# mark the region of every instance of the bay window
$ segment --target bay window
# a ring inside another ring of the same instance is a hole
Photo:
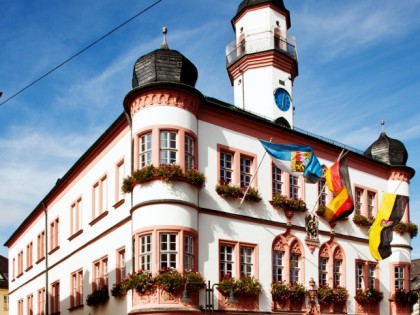
[[[177,162],[177,133],[173,131],[161,131],[160,134],[160,164],[172,164]]]
[[[185,169],[189,169],[194,167],[195,166],[194,155],[194,140],[191,136],[187,135],[185,135]]]
[[[173,268],[177,268],[177,260],[178,256],[177,247],[177,234],[163,233],[161,234],[160,235],[160,269],[165,268],[171,267]]]
[[[140,262],[139,267],[139,269],[149,271],[153,270],[152,269],[152,245],[151,241],[152,235],[150,234],[145,234],[147,235],[142,235],[139,239],[139,244],[140,248],[139,253],[140,253],[139,258]]]
[[[140,161],[139,165],[141,169],[142,168],[152,163],[152,133],[148,133],[141,135],[139,140],[140,154]]]
[[[154,273],[161,269],[174,268],[181,270],[190,270],[195,271],[196,267],[196,253],[197,249],[196,238],[196,231],[184,228],[174,228],[168,230],[162,229],[140,232],[135,238],[136,247],[135,248],[135,254],[137,258],[135,262],[135,266],[136,270],[145,270]]]

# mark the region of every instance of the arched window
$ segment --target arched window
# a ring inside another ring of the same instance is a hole
[[[279,235],[274,239],[272,249],[272,275],[273,281],[290,283],[301,282],[304,277],[304,253],[303,246],[299,239],[288,231],[285,234]]]
[[[318,264],[319,276],[318,275],[319,286],[326,286],[335,287],[342,286],[345,282],[345,264],[344,253],[341,247],[335,241],[331,240],[323,244],[320,248]]]

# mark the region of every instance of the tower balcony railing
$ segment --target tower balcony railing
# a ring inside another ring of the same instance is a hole
[[[289,41],[285,38],[280,37],[272,35],[271,36],[254,39],[248,39],[243,41],[237,45],[235,41],[228,45],[226,51],[226,66],[228,67],[243,56],[245,55],[272,50],[278,51],[296,60],[297,60],[297,51],[296,46]]]

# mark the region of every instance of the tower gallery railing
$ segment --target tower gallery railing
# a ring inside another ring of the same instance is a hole
[[[266,51],[272,50],[276,50],[289,56],[296,60],[297,60],[297,51],[295,46],[284,38],[272,35],[268,36],[254,39],[247,39],[241,42],[237,45],[235,41],[227,46],[226,61],[226,66],[228,67],[244,55],[256,53]]]

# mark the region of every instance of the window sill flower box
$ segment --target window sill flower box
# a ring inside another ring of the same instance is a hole
[[[405,233],[409,233],[411,238],[417,236],[418,232],[418,226],[415,224],[411,222],[405,223],[407,222],[400,222],[393,227],[393,230],[402,235]]]
[[[273,306],[274,310],[291,311],[299,311],[303,310],[305,298],[307,294],[307,290],[303,284],[296,283],[290,284],[283,282],[273,282],[271,285],[271,290],[273,301]]]
[[[201,273],[193,271],[185,271],[183,274],[174,268],[170,267],[161,270],[153,276],[148,271],[140,271],[134,275],[130,275],[125,278],[128,284],[124,286],[127,291],[133,288],[133,307],[137,309],[155,307],[161,307],[169,304],[173,307],[180,308],[191,307],[198,310],[199,302],[199,290],[205,288],[205,280]],[[188,302],[182,302],[182,296],[185,285],[189,293],[192,300]]]
[[[108,288],[106,285],[105,287],[98,289],[87,295],[86,301],[86,305],[95,307],[96,306],[107,303],[109,299],[109,293]]]
[[[359,288],[356,292],[355,299],[359,304],[366,304],[375,303],[379,302],[383,300],[383,293],[376,289],[368,289],[364,290]]]
[[[375,217],[371,216],[372,217],[367,217],[359,213],[355,213],[353,217],[353,221],[356,225],[368,227],[372,226],[373,222],[375,221]]]
[[[241,187],[227,183],[223,181],[221,181],[215,188],[217,194],[224,198],[241,199],[244,195],[246,191],[245,201],[246,200],[252,202],[257,202],[261,201],[261,197],[260,197],[258,189],[257,189],[253,187],[249,187],[248,191],[247,190],[248,187]]]
[[[346,306],[346,303],[349,296],[348,290],[343,287],[338,287],[332,288],[328,286],[323,286],[318,289],[318,300],[321,307],[321,311],[328,312],[343,312]]]
[[[146,166],[141,169],[137,170],[131,175],[126,177],[123,181],[121,189],[123,193],[127,193],[132,192],[133,188],[138,184],[143,184],[155,180],[161,180],[165,182],[181,181],[186,182],[198,188],[203,188],[205,181],[205,176],[201,172],[194,168],[188,169],[184,172],[180,165],[176,164],[162,164],[157,167],[150,165]]]
[[[270,201],[271,204],[275,209],[280,210],[298,212],[305,212],[308,210],[304,201],[300,199],[290,199],[284,196],[279,194],[275,194],[272,201]]]
[[[248,311],[258,311],[259,307],[258,298],[259,300],[259,295],[262,291],[262,286],[259,280],[254,277],[244,276],[239,279],[235,279],[228,274],[218,283],[217,290],[222,294],[223,298],[219,302],[219,309],[225,310]],[[231,292],[238,301],[238,303],[234,305],[230,305],[228,299]]]

